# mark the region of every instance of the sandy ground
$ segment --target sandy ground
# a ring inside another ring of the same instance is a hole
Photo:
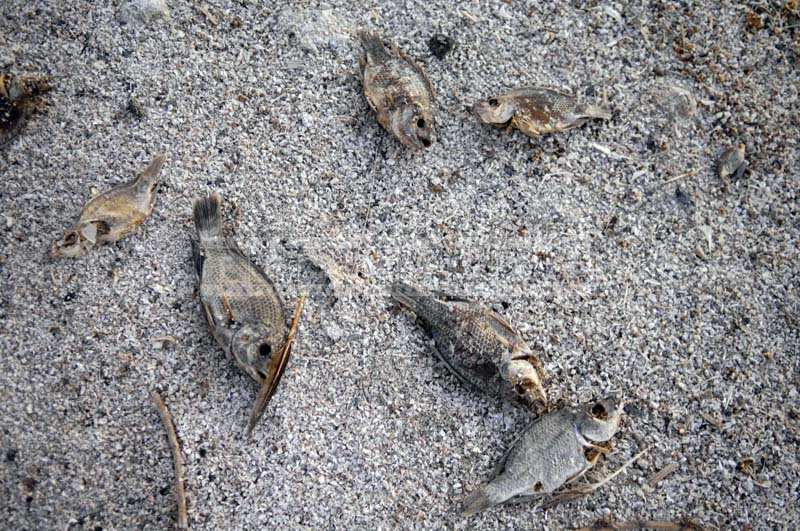
[[[116,2],[5,0],[0,7],[0,61],[4,70],[49,73],[56,83],[47,106],[0,155],[2,226],[0,332],[0,526],[11,529],[164,529],[176,522],[171,455],[148,391],[159,388],[172,411],[187,462],[190,523],[196,528],[561,528],[591,524],[600,518],[691,520],[714,529],[798,527],[800,419],[798,244],[800,33],[798,19],[777,2],[661,2],[575,6],[582,2],[452,2],[445,0],[275,5],[250,0],[168,1],[169,18],[147,17]],[[588,477],[597,481],[647,446],[648,454],[599,492],[545,512],[534,503],[496,508],[466,520],[456,510],[465,495],[489,477],[497,460],[531,416],[525,410],[466,391],[438,364],[423,333],[387,300],[387,287],[396,279],[470,296],[495,307],[522,331],[551,373],[550,395],[570,404],[616,392],[632,400],[613,451]],[[239,246],[274,279],[289,308],[304,289],[311,293],[294,357],[252,443],[241,438],[257,388],[217,348],[200,313],[190,256],[191,200],[213,189],[222,192]],[[423,62],[438,93],[438,142],[425,153],[411,154],[379,127],[361,92],[353,31],[377,29]],[[161,150],[168,156],[155,212],[137,235],[77,260],[52,261],[46,253],[92,193],[129,179]],[[555,85],[613,109],[614,119],[538,140],[480,125],[466,108],[480,98],[522,84]],[[713,174],[716,155],[738,139],[747,143],[749,171],[726,186]],[[427,40],[439,31],[454,38],[457,47],[441,60],[432,55]],[[652,489],[648,478],[673,462],[678,469]],[[133,97],[145,115],[125,112]],[[158,336],[173,336],[176,344],[159,345]]]

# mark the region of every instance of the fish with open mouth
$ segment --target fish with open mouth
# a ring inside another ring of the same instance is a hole
[[[410,310],[415,314],[417,322],[434,341],[436,353],[448,369],[464,384],[473,389],[490,395],[507,399],[520,399],[525,403],[542,410],[547,404],[547,397],[543,384],[547,375],[542,363],[519,334],[505,319],[491,309],[469,300],[440,293],[434,294],[426,293],[407,284],[399,282],[392,285],[391,296],[401,306]]]
[[[565,407],[542,416],[533,421],[512,446],[496,468],[493,479],[470,494],[463,505],[462,511],[464,515],[470,515],[517,497],[524,499],[551,493],[566,483],[578,478],[591,468],[607,449],[596,444],[608,441],[617,433],[624,408],[624,401],[607,398],[590,405],[579,407]]]
[[[574,96],[551,88],[534,86],[517,89],[491,97],[474,105],[473,110],[482,122],[493,126],[514,128],[531,137],[535,137],[547,134],[566,131],[580,126],[592,119],[611,119],[611,112],[597,106],[579,103]]]
[[[165,160],[164,154],[155,156],[151,162],[133,181],[119,185],[92,198],[84,207],[75,225],[65,233],[64,237],[54,242],[50,253],[55,257],[78,257],[97,246],[118,241],[134,232],[151,214],[154,206],[159,175]]]
[[[435,93],[425,72],[415,61],[407,56],[394,45],[387,47],[376,34],[361,31],[360,36],[365,53],[359,60],[362,70],[363,89],[370,106],[377,114],[378,122],[406,146],[413,149],[422,149],[430,147],[435,141],[434,120],[432,104],[435,98]]]
[[[262,386],[252,412],[247,432],[248,437],[272,396],[286,368],[291,352],[305,297],[301,295],[291,326],[287,332],[283,303],[272,282],[262,270],[243,255],[236,243],[224,235],[221,216],[222,197],[217,192],[194,201],[193,215],[198,238],[192,242],[195,268],[199,280],[201,305],[212,334],[228,356],[247,374]]]

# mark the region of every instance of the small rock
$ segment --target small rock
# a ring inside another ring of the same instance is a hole
[[[322,49],[328,49],[337,54],[346,52],[349,40],[350,30],[344,21],[330,9],[323,9],[319,10],[309,9],[300,12],[293,7],[288,9],[281,15],[283,28],[291,37],[295,38],[297,43],[302,50],[312,54],[317,54]]]
[[[169,18],[170,12],[165,0],[132,0],[124,5],[118,14],[120,22],[125,24],[129,24],[137,21],[142,22],[151,22],[156,20]]]
[[[343,330],[335,323],[329,323],[324,326],[324,330],[326,335],[331,341],[336,342],[343,337]]]
[[[454,47],[454,42],[452,38],[442,34],[435,34],[429,39],[428,44],[431,53],[440,60],[444,58]]]
[[[131,97],[125,109],[126,113],[132,117],[137,120],[143,120],[146,116],[146,110],[142,104],[134,97]]]

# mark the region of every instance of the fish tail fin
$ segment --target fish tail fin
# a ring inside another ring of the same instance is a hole
[[[193,214],[195,225],[200,241],[216,238],[222,236],[221,209],[221,197],[217,192],[213,192],[210,196],[196,199],[193,205]]]
[[[164,154],[159,154],[154,157],[150,163],[136,178],[136,186],[138,190],[148,190],[157,181],[166,158]]]
[[[392,299],[401,305],[415,312],[419,308],[421,299],[425,296],[420,290],[402,282],[395,282],[391,288],[391,295]]]
[[[368,62],[381,62],[385,59],[391,57],[382,40],[376,33],[363,30],[359,32],[359,37],[366,54]]]
[[[485,510],[504,501],[493,492],[490,484],[486,484],[473,491],[465,500],[462,506],[461,511],[463,516],[469,516]]]
[[[580,110],[579,115],[585,116],[589,118],[602,119],[611,119],[612,113],[606,109],[598,106],[592,105],[584,105]]]

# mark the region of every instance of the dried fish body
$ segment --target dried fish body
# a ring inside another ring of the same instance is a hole
[[[572,95],[544,87],[527,87],[510,91],[479,102],[473,108],[480,120],[484,123],[497,126],[508,126],[516,128],[528,136],[535,137],[546,134],[566,131],[580,126],[591,119],[611,119],[611,112],[593,105],[581,104]]]
[[[154,206],[159,175],[165,160],[165,155],[157,155],[151,162],[133,181],[115,187],[93,198],[85,205],[79,218],[73,227],[66,232],[63,238],[55,242],[51,250],[52,255],[58,257],[78,257],[98,245],[116,242],[133,233],[151,214]]]
[[[283,304],[272,282],[261,269],[246,258],[233,240],[226,238],[223,232],[221,213],[222,198],[216,192],[207,197],[194,201],[193,215],[198,237],[193,243],[193,256],[200,287],[200,299],[204,314],[213,335],[228,357],[261,386],[252,410],[247,431],[249,435],[272,397],[288,364],[306,296],[301,296],[287,334]]]
[[[548,400],[543,384],[547,376],[541,363],[523,339],[508,322],[495,312],[472,301],[445,296],[433,296],[401,282],[392,286],[392,296],[395,301],[415,313],[417,322],[434,341],[437,354],[450,371],[463,383],[472,388],[493,396],[516,397],[531,405],[544,408]]]
[[[361,61],[364,93],[370,105],[377,114],[378,122],[406,146],[413,149],[429,148],[435,140],[433,108],[434,92],[425,72],[417,63],[403,53],[394,45],[387,47],[377,35],[363,31],[360,35],[365,54]]]
[[[261,269],[249,261],[241,252],[235,242],[224,236],[221,218],[221,197],[217,192],[210,196],[196,200],[193,209],[198,239],[193,244],[193,254],[200,287],[200,298],[204,313],[213,334],[219,344],[241,369],[259,383],[265,379],[271,359],[281,350],[286,338],[286,328],[283,304],[272,282]]]
[[[551,493],[566,483],[580,476],[593,466],[600,454],[595,452],[593,456],[587,456],[587,451],[598,447],[593,444],[610,440],[618,431],[624,403],[607,397],[590,407],[576,408],[568,407],[547,414],[535,420],[523,433],[508,452],[497,468],[494,478],[471,494],[464,503],[463,514],[468,515],[487,509],[517,496],[530,496]]]

